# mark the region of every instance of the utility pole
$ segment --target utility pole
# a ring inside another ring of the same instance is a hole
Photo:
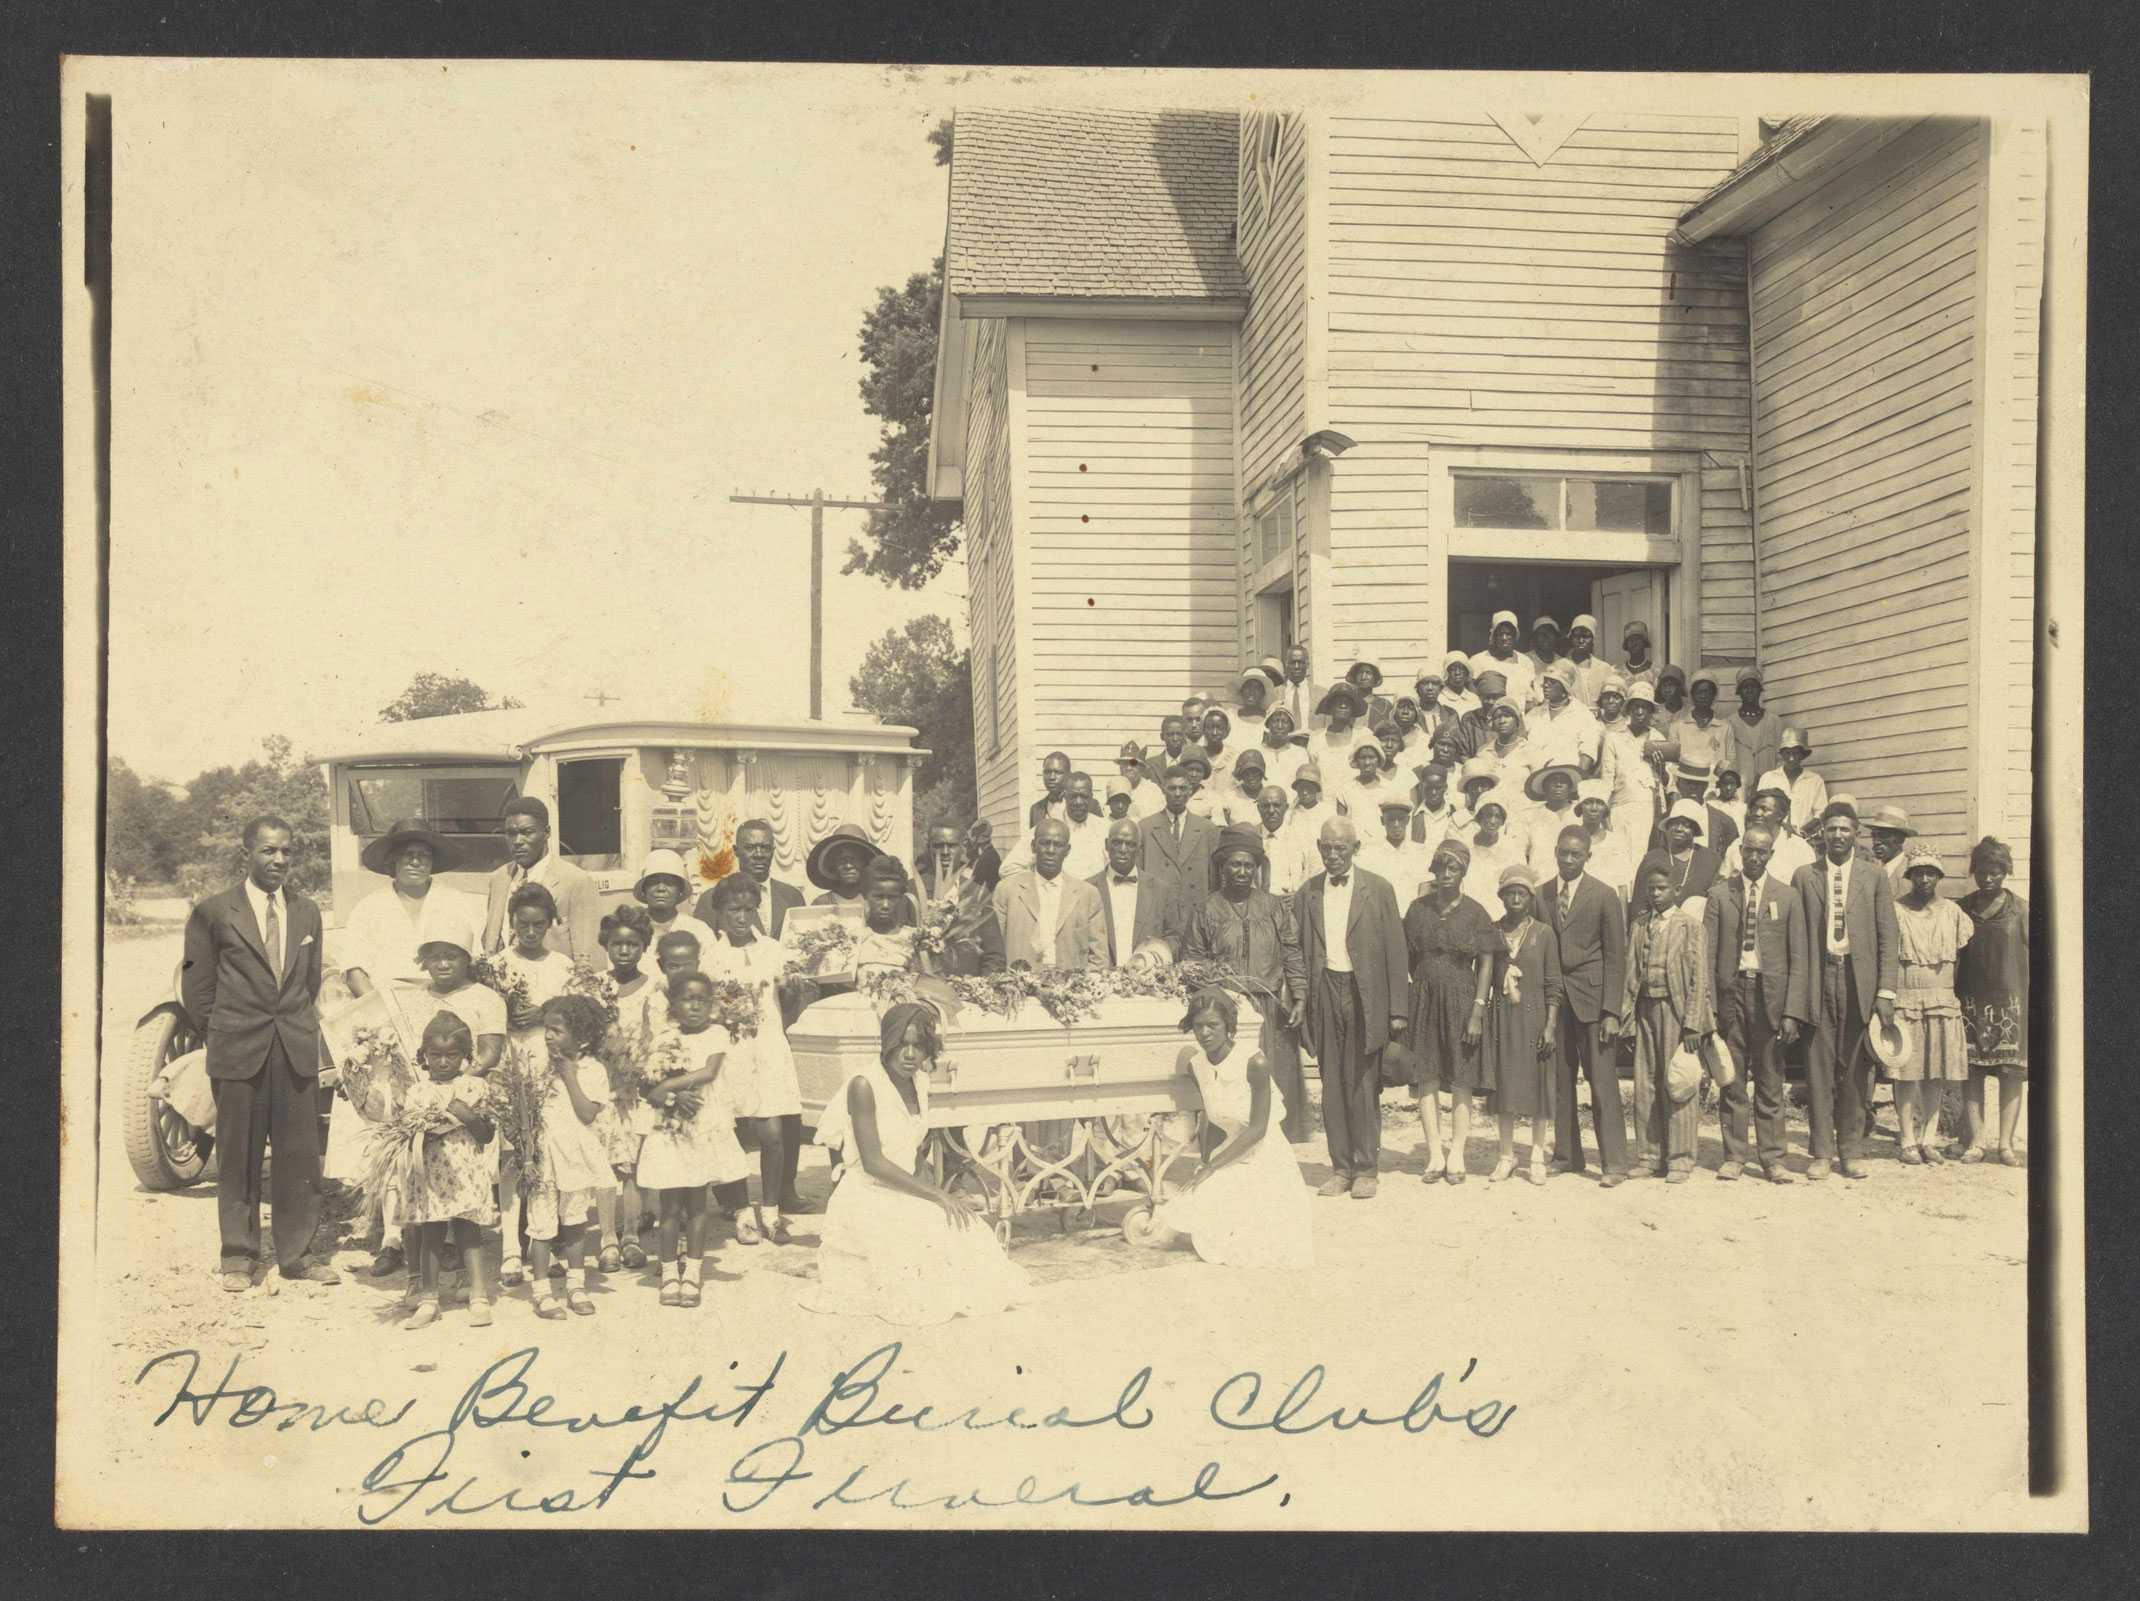
[[[823,716],[823,551],[824,509],[885,510],[886,502],[849,499],[827,499],[820,488],[808,498],[731,494],[731,503],[807,507],[811,510],[810,577],[810,718],[819,721]]]
[[[618,698],[605,691],[600,691],[584,696],[583,698],[597,703],[605,708],[608,703]]]

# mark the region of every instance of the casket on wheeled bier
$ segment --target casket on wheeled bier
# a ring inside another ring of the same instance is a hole
[[[1006,1017],[975,1007],[962,1007],[946,1022],[943,1054],[930,1078],[928,1123],[933,1128],[1196,1111],[1200,1105],[1193,1076],[1180,1059],[1191,1038],[1179,1030],[1184,1005],[1180,999],[1113,996],[1101,1002],[1097,1014],[1066,1027],[1035,1001]],[[788,1033],[800,1082],[804,1121],[811,1124],[857,1069],[880,1057],[879,1010],[865,994],[850,992],[821,1000],[803,1012]],[[1261,1020],[1248,1001],[1237,997],[1242,1037],[1254,1039]]]

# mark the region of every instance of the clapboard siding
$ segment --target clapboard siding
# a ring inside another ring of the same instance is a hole
[[[2011,352],[2004,402],[2008,410],[2011,458],[1985,492],[1986,513],[1996,519],[1991,593],[2004,599],[1995,609],[1994,628],[2007,667],[1989,687],[2004,703],[2004,738],[1996,759],[2004,767],[2003,816],[1983,820],[1979,832],[1997,832],[2014,850],[2016,885],[2027,886],[2032,845],[2034,667],[2037,638],[2035,608],[2038,381],[2043,283],[2046,147],[2043,123],[2035,120],[2019,122],[2012,135],[2015,193],[2011,299],[1988,310],[2011,323]]]
[[[1264,509],[1269,497],[1258,498],[1259,489],[1306,430],[1307,208],[1306,118],[1301,113],[1251,112],[1242,116],[1237,249],[1249,291],[1249,311],[1240,328],[1238,388],[1239,482],[1237,557],[1242,575],[1253,575],[1262,566],[1254,515]],[[1239,587],[1241,639],[1255,638],[1255,598],[1245,580]],[[1300,637],[1306,637],[1309,596],[1305,571],[1295,582],[1295,627]],[[1305,540],[1296,535],[1296,559],[1305,562]]]
[[[1772,701],[1808,729],[1830,791],[1905,806],[1936,849],[1966,853],[1976,721],[1970,703],[1972,453],[1979,437],[1974,402],[1985,178],[1980,128],[1928,121],[1839,173],[1755,232],[1748,244],[1755,393],[1753,448],[1761,543],[1762,649]]]
[[[1739,138],[1733,118],[1637,114],[1591,116],[1540,165],[1490,118],[1453,109],[1417,119],[1332,117],[1326,146],[1330,424],[1361,442],[1332,469],[1330,515],[1335,654],[1345,660],[1372,651],[1393,681],[1441,654],[1428,632],[1429,600],[1445,578],[1427,558],[1427,511],[1434,445],[1573,452],[1720,452],[1736,463],[1749,447],[1748,313],[1742,241],[1682,248],[1668,238],[1683,211],[1736,165]],[[1752,536],[1735,469],[1705,472],[1702,483],[1701,652],[1708,661],[1752,656]]]
[[[1033,695],[1026,726],[1027,764],[1059,747],[1104,788],[1122,739],[1156,740],[1159,722],[1193,691],[1225,683],[1236,665],[1240,620],[1234,448],[1234,334],[1227,324],[1028,319],[1024,324],[1023,438],[1028,609],[1017,628]]]
[[[1014,574],[1019,559],[1012,524],[1011,463],[1008,404],[1007,324],[1000,318],[981,321],[974,331],[974,355],[967,398],[965,457],[971,488],[965,505],[969,584],[969,637],[973,641],[975,742],[978,815],[994,824],[999,840],[1014,838],[1018,808],[1017,661],[1020,642],[1016,619]]]

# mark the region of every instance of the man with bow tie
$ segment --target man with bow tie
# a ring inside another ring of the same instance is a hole
[[[323,980],[321,915],[314,902],[286,887],[295,834],[289,822],[269,814],[248,821],[243,836],[248,877],[238,886],[207,898],[193,909],[185,932],[181,995],[186,1011],[206,1039],[206,1066],[216,1105],[218,1212],[222,1288],[235,1294],[248,1288],[261,1245],[260,1209],[264,1151],[271,1142],[275,1150],[270,1204],[275,1262],[285,1278],[332,1285],[340,1275],[306,1255],[318,1220],[320,1035],[316,1004]]]
[[[1318,1193],[1366,1200],[1377,1194],[1380,1132],[1379,1099],[1382,1052],[1391,1040],[1403,1038],[1409,1013],[1408,953],[1394,891],[1386,881],[1354,866],[1360,836],[1349,818],[1332,817],[1320,829],[1317,847],[1325,869],[1308,880],[1293,897],[1306,971],[1305,1040],[1321,1067],[1323,1116],[1333,1172]]]
[[[1134,819],[1122,819],[1110,824],[1105,837],[1106,866],[1087,880],[1099,893],[1105,926],[1108,966],[1124,967],[1135,953],[1155,940],[1165,943],[1170,959],[1179,955],[1183,930],[1192,902],[1174,884],[1142,872],[1143,833]]]

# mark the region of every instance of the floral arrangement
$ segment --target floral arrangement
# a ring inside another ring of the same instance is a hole
[[[471,976],[474,981],[492,988],[504,1000],[509,1018],[523,1013],[532,1005],[531,994],[526,977],[512,969],[502,954],[477,958],[471,966]]]
[[[603,1010],[605,1029],[614,1028],[619,1020],[619,1000],[618,985],[613,975],[587,963],[574,960],[572,974],[566,981],[560,993],[582,995],[595,1001]]]
[[[953,940],[964,920],[960,904],[954,900],[931,903],[918,927],[913,932],[913,963],[919,964],[925,961],[940,966],[947,965],[951,957]]]
[[[712,981],[712,1003],[710,1018],[713,1024],[724,1029],[738,1042],[755,1036],[758,1031],[759,1010],[757,993],[753,987],[732,979],[715,977]]]
[[[491,1092],[489,1109],[501,1139],[500,1165],[517,1168],[525,1181],[532,1181],[540,1171],[542,1146],[542,1106],[547,1093],[547,1075],[541,1068],[522,1066],[510,1051],[490,1076]]]
[[[689,1037],[673,1027],[659,1032],[648,1041],[639,1070],[637,1097],[643,1099],[645,1088],[691,1071]],[[676,1092],[667,1105],[656,1108],[656,1130],[676,1136],[687,1136],[703,1104],[703,1090],[692,1088]]]
[[[415,1168],[422,1162],[425,1138],[450,1132],[462,1125],[436,1101],[418,1099],[414,1104],[402,1103],[393,1114],[368,1126],[361,1184],[368,1207],[390,1218],[397,1217],[413,1184]]]
[[[352,1032],[353,1052],[341,1065],[340,1087],[345,1098],[362,1113],[376,1091],[383,1087],[388,1093],[389,1104],[397,1102],[415,1082],[414,1072],[397,1035],[390,1029],[359,1027]]]
[[[865,975],[860,987],[880,1010],[903,1001],[923,1000],[936,1004],[954,1021],[957,1010],[966,1006],[997,1017],[1014,1018],[1028,1003],[1038,1006],[1065,1028],[1095,1018],[1106,1001],[1115,997],[1181,1000],[1204,988],[1217,987],[1250,997],[1262,1009],[1280,1000],[1273,987],[1256,982],[1223,962],[1202,961],[1167,965],[1137,965],[1116,969],[1019,968],[993,975],[926,978],[912,971],[882,970]]]
[[[612,1106],[618,1118],[628,1118],[643,1101],[650,1036],[637,1037],[614,1020],[605,1033],[598,1055],[606,1070]]]
[[[858,937],[844,919],[828,919],[810,928],[784,931],[781,943],[787,955],[782,977],[783,981],[809,977],[823,971],[829,966],[835,968],[851,965],[851,957],[858,944]]]

